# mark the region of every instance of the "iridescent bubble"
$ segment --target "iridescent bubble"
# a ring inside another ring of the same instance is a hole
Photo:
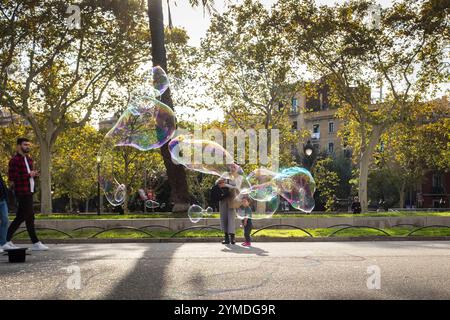
[[[310,172],[303,168],[297,167],[293,167],[282,170],[274,179],[278,189],[279,194],[289,202],[294,208],[308,213],[312,211],[315,205],[314,197],[315,187],[315,182]]]
[[[124,202],[126,195],[126,190],[125,185],[117,181],[115,172],[118,168],[116,154],[113,147],[108,139],[105,139],[100,149],[99,154],[99,158],[100,172],[99,181],[101,189],[103,190],[106,198],[109,203],[114,206],[119,206]]]
[[[188,210],[188,216],[191,222],[194,223],[198,223],[201,219],[205,219],[211,216],[213,210],[210,206],[205,209],[198,205],[191,205]]]
[[[156,66],[152,68],[152,70],[153,88],[155,88],[159,93],[159,95],[161,95],[169,88],[170,84],[169,79],[165,71],[159,66]]]
[[[236,214],[239,219],[251,218],[252,219],[266,219],[271,218],[278,208],[280,203],[278,196],[272,197],[272,199],[268,201],[259,201],[254,199],[250,197],[249,193],[241,193],[234,199],[242,204],[240,206],[236,211]]]
[[[112,144],[116,147],[123,146],[129,146],[142,151],[146,151],[161,147],[171,139],[176,129],[176,118],[172,109],[159,101],[149,97],[132,100],[130,106],[121,116],[113,128],[107,134],[105,138],[112,140]]]
[[[152,200],[146,200],[145,202],[145,206],[148,208],[153,209],[161,207],[159,206],[161,205],[157,202]]]
[[[116,189],[114,195],[114,200],[118,203],[123,203],[126,196],[126,188],[124,184],[120,184]]]
[[[143,151],[148,151],[154,149],[159,148],[170,140],[174,136],[176,125],[176,117],[172,109],[157,99],[169,86],[168,77],[162,68],[155,67],[151,70],[149,78],[133,91],[129,104],[112,129],[106,135],[99,151],[100,164],[101,166],[100,184],[105,193],[106,197],[111,204],[115,206],[120,205],[124,200],[126,196],[126,191],[123,185],[116,179],[119,163],[117,157],[121,147],[131,147]]]
[[[169,142],[169,149],[173,161],[184,166],[189,169],[207,174],[211,174],[219,176],[226,179],[232,179],[239,175],[243,174],[242,168],[238,165],[234,163],[233,157],[220,145],[214,141],[201,139],[194,139],[192,135],[178,135]]]
[[[250,186],[249,192],[249,196],[255,200],[262,201],[269,201],[273,198],[277,196],[278,190],[277,186],[273,178],[278,174],[270,170],[263,168],[259,168],[251,172],[246,178],[247,181]]]

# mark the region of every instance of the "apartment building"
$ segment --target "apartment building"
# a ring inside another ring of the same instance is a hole
[[[347,151],[341,138],[337,134],[340,127],[344,122],[336,116],[337,109],[330,106],[328,100],[327,87],[318,90],[316,97],[310,98],[300,92],[293,96],[291,102],[290,119],[292,124],[292,128],[298,130],[306,129],[311,133],[309,137],[299,143],[295,148],[299,151],[303,149],[303,145],[309,140],[317,152],[325,152],[332,154]]]

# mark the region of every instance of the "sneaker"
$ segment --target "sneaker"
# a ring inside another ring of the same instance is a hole
[[[10,240],[9,242],[8,242],[2,246],[3,251],[4,250],[8,250],[17,249],[18,247],[14,245]]]
[[[246,247],[250,247],[251,245],[251,243],[249,242],[246,242],[242,243],[242,246]]]
[[[39,242],[33,244],[31,250],[34,251],[45,251],[50,249],[46,246],[42,244],[43,243],[39,241]]]

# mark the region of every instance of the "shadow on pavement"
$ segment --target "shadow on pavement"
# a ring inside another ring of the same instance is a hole
[[[259,256],[268,256],[269,252],[257,247],[243,247],[239,245],[225,245],[225,248],[220,251],[224,252],[228,252],[240,254],[253,254]]]
[[[170,298],[165,296],[164,290],[166,286],[166,280],[169,275],[168,270],[175,251],[184,244],[172,243],[166,245],[164,249],[164,257],[151,254],[155,250],[157,246],[149,246],[143,254],[142,258],[136,260],[136,264],[130,272],[115,284],[108,294],[101,299],[123,300],[134,299],[142,300]]]

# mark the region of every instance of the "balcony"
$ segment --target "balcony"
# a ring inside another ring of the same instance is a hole
[[[431,192],[432,194],[436,195],[445,194],[445,191],[443,187],[441,186],[433,186]]]
[[[314,132],[312,133],[311,134],[311,139],[315,140],[319,140],[320,138],[320,132]]]

